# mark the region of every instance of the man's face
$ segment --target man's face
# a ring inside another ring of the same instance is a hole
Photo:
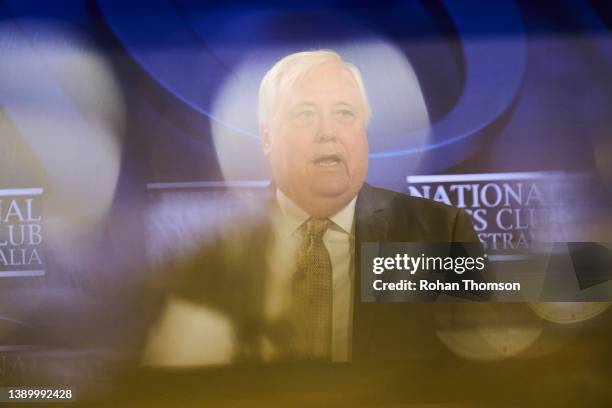
[[[314,217],[329,217],[342,208],[356,196],[366,178],[368,163],[368,145],[365,131],[366,111],[357,83],[347,69],[341,63],[327,63],[312,70],[296,81],[292,88],[279,95],[279,103],[269,123],[262,127],[264,148],[269,158],[277,186],[290,198]]]

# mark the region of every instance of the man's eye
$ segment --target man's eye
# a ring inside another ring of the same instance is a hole
[[[335,114],[341,122],[349,122],[354,120],[355,118],[355,114],[352,110],[348,109],[339,109],[335,111]]]
[[[310,109],[304,110],[299,110],[294,113],[292,117],[292,121],[294,125],[299,127],[308,126],[312,125],[316,120],[317,114],[316,110]]]
[[[296,117],[301,118],[311,118],[315,116],[315,112],[313,111],[301,111],[296,114]]]

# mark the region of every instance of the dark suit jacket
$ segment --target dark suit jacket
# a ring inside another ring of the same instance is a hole
[[[463,211],[440,203],[370,186],[366,183],[358,194],[355,213],[354,307],[353,314],[352,357],[353,361],[377,358],[426,358],[449,354],[435,337],[435,310],[441,306],[436,303],[361,303],[359,263],[361,242],[478,242],[469,216]],[[269,329],[263,317],[263,310],[266,288],[265,278],[267,249],[272,239],[272,231],[269,220],[264,217],[224,234],[187,261],[173,266],[172,274],[177,277],[171,286],[174,293],[225,313],[235,325],[240,345],[239,359],[256,360],[261,339]]]

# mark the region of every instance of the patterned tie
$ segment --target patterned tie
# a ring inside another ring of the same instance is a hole
[[[323,236],[331,223],[330,219],[310,219],[305,223],[305,231],[302,243],[298,252],[297,269],[292,281],[292,299],[291,312],[294,328],[294,344],[297,354],[301,357],[320,359],[331,359],[332,290],[332,268],[330,256],[323,242]]]

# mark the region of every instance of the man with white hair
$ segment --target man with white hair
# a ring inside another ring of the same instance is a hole
[[[339,55],[331,51],[316,51],[293,54],[280,60],[266,75],[261,83],[259,119],[264,150],[270,160],[274,179],[281,193],[285,194],[313,217],[318,218],[330,217],[355,199],[365,180],[368,163],[368,144],[365,130],[370,114],[364,87],[358,70],[353,66],[342,61]]]
[[[371,113],[359,70],[330,49],[292,54],[278,61],[262,79],[259,97],[259,119],[262,144],[271,166],[273,181],[269,217],[252,225],[243,225],[182,265],[176,273],[182,276],[174,287],[173,296],[213,308],[229,318],[234,335],[231,358],[242,360],[312,359],[328,361],[347,361],[386,355],[400,357],[416,347],[421,354],[435,343],[432,309],[427,306],[365,303],[360,302],[360,242],[377,241],[416,242],[478,242],[468,215],[460,210],[437,203],[370,186],[365,183],[368,166],[368,142],[365,130]],[[157,333],[170,332],[167,312]],[[166,335],[164,344],[177,344],[176,333],[171,341]],[[179,333],[182,339],[189,338],[189,333]]]

